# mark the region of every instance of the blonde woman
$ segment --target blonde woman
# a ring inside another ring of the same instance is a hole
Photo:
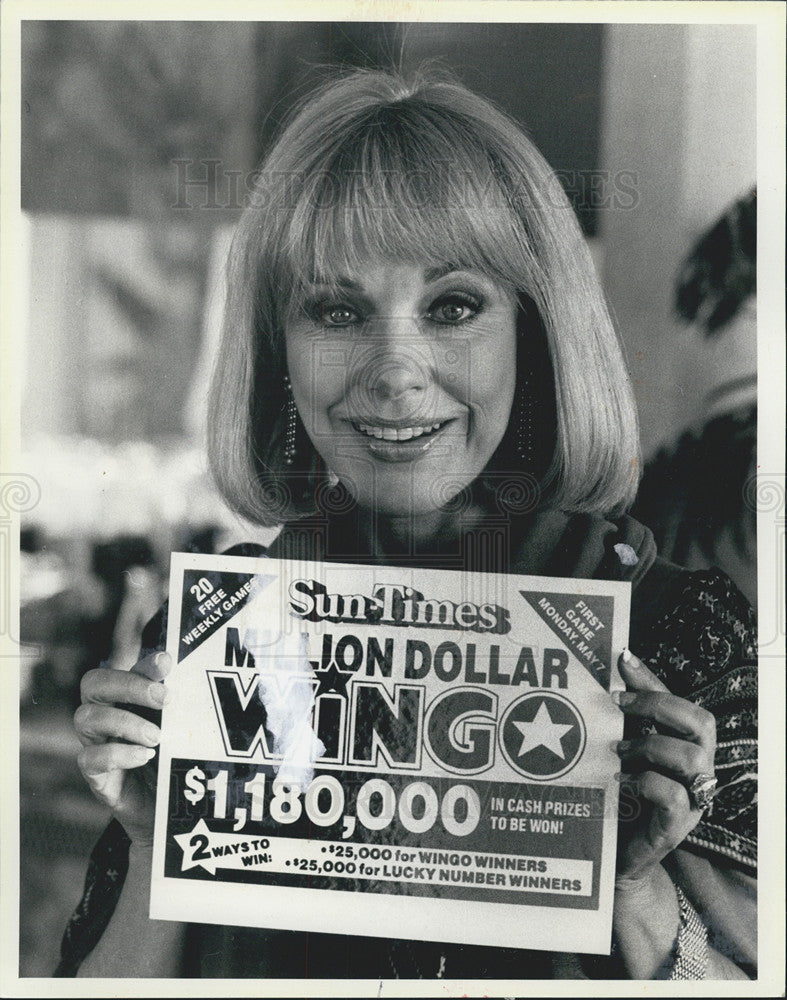
[[[142,714],[161,707],[168,656],[153,651],[128,674],[95,670],[85,676],[76,727],[84,745],[79,764],[94,791],[116,817],[94,854],[86,896],[66,935],[61,974],[194,976],[530,978],[608,976],[639,978],[745,978],[754,968],[754,631],[748,605],[720,573],[685,573],[657,558],[650,531],[624,515],[637,490],[638,428],[625,363],[573,213],[550,169],[518,126],[485,101],[451,80],[356,72],[329,84],[308,99],[280,136],[261,168],[254,195],[239,224],[231,253],[226,321],[210,406],[210,456],[215,478],[230,506],[259,525],[283,525],[269,555],[632,581],[631,653],[619,664],[629,689],[619,701],[627,717],[627,740],[618,746],[623,780],[638,806],[621,828],[611,959],[595,960],[517,950],[155,922],[147,918],[153,807],[148,776],[159,728]],[[162,616],[145,633],[149,652],[161,646]],[[725,779],[708,817],[715,768]]]

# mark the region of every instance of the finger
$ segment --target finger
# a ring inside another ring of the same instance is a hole
[[[626,740],[617,744],[617,751],[627,769],[655,766],[664,770],[686,782],[690,782],[699,772],[713,772],[713,756],[709,756],[707,750],[698,744],[659,734],[653,734],[640,739]]]
[[[621,674],[628,687],[637,690],[647,690],[667,692],[668,688],[645,664],[628,649],[624,649],[619,658],[618,663]]]
[[[631,878],[663,858],[682,843],[700,819],[702,813],[691,810],[686,788],[680,783],[654,771],[647,771],[636,776],[624,775],[621,788],[621,808],[633,798],[634,812],[625,818],[621,812],[621,819],[631,824],[629,835],[622,839],[623,851],[621,869]],[[642,809],[643,802],[647,806],[643,815]]]
[[[643,691],[639,692],[614,692],[613,697],[625,714],[648,718],[709,749],[715,749],[716,741],[716,724],[714,716],[699,706],[687,700],[665,692]]]
[[[98,703],[115,704],[120,702],[160,710],[168,699],[168,692],[165,686],[136,672],[103,668],[98,668],[85,673],[80,684],[82,703]]]
[[[164,651],[160,651],[151,654],[139,660],[132,669],[133,673],[141,674],[154,681],[159,681],[163,680],[172,668],[172,660],[168,653]]]
[[[98,703],[88,703],[80,706],[75,712],[74,721],[77,734],[84,746],[96,743],[104,743],[110,740],[121,740],[146,747],[155,747],[160,743],[161,732],[158,726],[134,713],[115,707]]]
[[[92,785],[98,783],[94,780],[116,770],[130,770],[141,766],[151,760],[155,753],[156,749],[120,743],[105,743],[100,745],[93,745],[83,748],[77,756],[77,763],[83,775]]]
[[[651,829],[650,838],[674,841],[673,846],[681,842],[698,821],[701,815],[700,811],[692,810],[687,789],[682,783],[655,771],[648,771],[635,775],[625,775],[622,783],[625,787],[654,806],[654,816],[657,820],[655,829]]]

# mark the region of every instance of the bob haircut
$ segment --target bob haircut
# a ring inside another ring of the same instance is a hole
[[[232,509],[257,524],[273,525],[314,512],[319,505],[319,458],[298,420],[297,461],[289,467],[283,458],[287,403],[284,331],[288,315],[300,307],[303,286],[316,277],[331,286],[342,275],[381,259],[478,270],[520,297],[519,329],[537,327],[547,365],[539,369],[544,402],[535,424],[549,451],[538,472],[538,506],[572,512],[618,514],[632,502],[638,482],[639,452],[636,413],[626,368],[586,244],[569,202],[550,167],[514,120],[452,79],[430,74],[407,79],[388,72],[357,70],[319,88],[294,114],[264,161],[230,247],[224,328],[210,396],[208,451],[215,482]],[[511,444],[516,398],[505,437],[489,466],[528,473]],[[517,380],[523,383],[523,339],[519,337]]]

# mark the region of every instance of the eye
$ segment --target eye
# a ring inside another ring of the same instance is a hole
[[[481,302],[475,297],[465,293],[454,292],[439,299],[433,304],[427,315],[435,322],[450,325],[460,324],[474,317],[481,310]]]
[[[349,306],[342,304],[335,305],[322,305],[320,311],[320,319],[325,326],[334,327],[341,327],[350,325],[356,322],[359,318],[358,314]]]
[[[355,308],[343,301],[331,301],[321,295],[305,303],[302,310],[312,323],[319,327],[328,328],[340,328],[349,326],[358,322],[361,317]]]

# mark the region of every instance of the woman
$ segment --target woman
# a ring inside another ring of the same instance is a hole
[[[577,958],[514,951],[150,922],[147,917],[152,819],[149,764],[160,733],[142,714],[162,705],[168,656],[152,652],[128,675],[98,669],[86,675],[75,725],[84,745],[79,762],[89,784],[123,826],[112,825],[94,854],[87,896],[67,932],[61,971],[93,975],[303,976],[358,977],[536,978],[553,976],[744,977],[754,964],[753,823],[753,626],[744,601],[719,574],[686,574],[656,559],[651,533],[622,514],[634,497],[638,464],[636,419],[624,363],[573,213],[545,162],[513,122],[455,82],[357,72],[325,87],[306,103],[282,134],[263,166],[253,198],[238,227],[231,257],[226,325],[211,401],[210,454],[215,478],[232,508],[260,524],[285,523],[269,555],[630,580],[633,587],[631,643],[644,659],[626,653],[620,668],[629,689],[620,699],[631,737],[618,747],[626,789],[638,800],[635,819],[621,825],[612,959],[581,964]],[[725,780],[711,819],[706,814],[715,756]],[[145,632],[148,651],[163,647],[160,618]]]

